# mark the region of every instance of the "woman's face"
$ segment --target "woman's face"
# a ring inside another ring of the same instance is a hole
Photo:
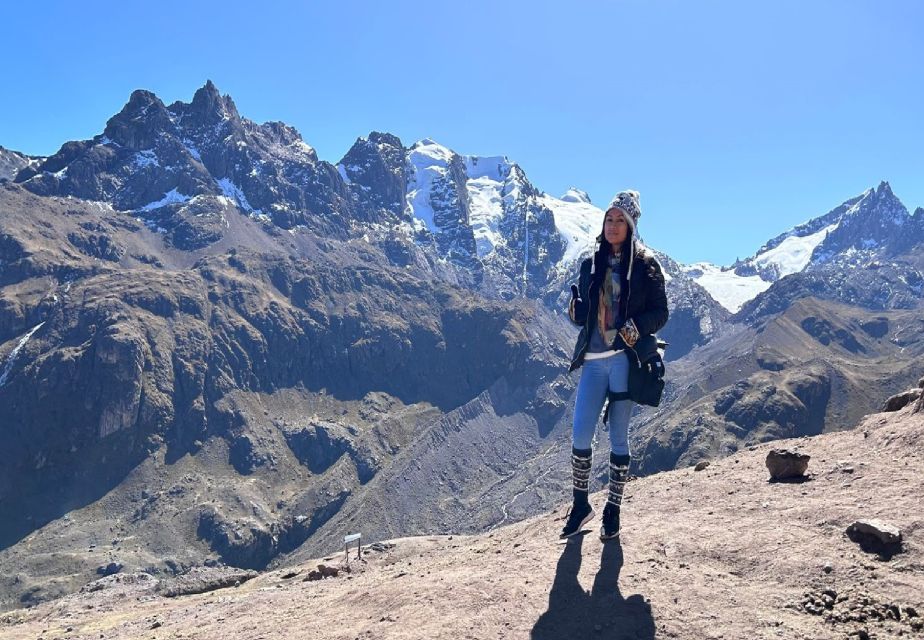
[[[625,220],[624,213],[621,209],[613,208],[606,212],[604,223],[604,236],[607,241],[615,247],[619,246],[625,241],[628,231],[628,226]]]

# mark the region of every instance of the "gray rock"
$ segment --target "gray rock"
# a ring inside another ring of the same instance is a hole
[[[894,395],[887,399],[882,410],[888,412],[897,411],[903,408],[909,404],[917,400],[921,396],[922,388],[914,388]]]
[[[847,530],[848,535],[853,535],[859,537],[871,537],[886,545],[893,545],[901,542],[902,538],[901,531],[896,527],[887,523],[878,520],[873,519],[869,520],[859,520],[850,525]]]
[[[98,567],[96,570],[96,573],[103,576],[107,576],[115,574],[121,571],[124,566],[120,563],[112,562],[107,565]]]
[[[80,589],[80,593],[89,593],[106,590],[132,590],[142,592],[147,592],[155,590],[160,584],[159,580],[151,574],[143,572],[137,572],[133,573],[119,573],[103,577],[87,584]]]
[[[230,567],[194,567],[184,574],[162,583],[159,590],[165,597],[174,597],[191,594],[201,593],[238,585],[257,576],[257,571],[239,569]]]
[[[810,459],[809,455],[785,449],[773,449],[768,454],[766,461],[767,468],[770,472],[770,481],[776,481],[804,477]]]

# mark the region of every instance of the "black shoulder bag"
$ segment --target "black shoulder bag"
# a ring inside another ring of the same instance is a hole
[[[662,396],[665,383],[665,368],[661,352],[668,346],[667,342],[657,339],[657,348],[646,353],[645,360],[641,360],[638,353],[635,349],[627,348],[626,352],[629,361],[628,390],[624,392],[618,392],[608,391],[606,408],[603,417],[604,424],[606,424],[611,406],[614,401],[631,400],[636,403],[655,407],[659,406]]]

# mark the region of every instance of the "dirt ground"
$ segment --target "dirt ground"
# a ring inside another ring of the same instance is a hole
[[[480,535],[415,537],[389,541],[394,545],[345,562],[342,552],[310,563],[267,572],[240,584],[200,594],[167,598],[157,592],[155,578],[109,577],[99,587],[30,608],[0,614],[0,638],[55,639],[177,638],[204,640],[291,638],[359,639],[674,638],[707,639],[792,638],[821,639],[923,637],[924,603],[924,414],[899,413],[870,415],[855,430],[762,445],[713,462],[704,470],[683,469],[634,480],[627,485],[621,541],[600,543],[595,530],[564,544],[557,538],[565,508]],[[876,518],[902,529],[902,551],[888,558],[863,550],[844,533],[854,520]],[[805,482],[769,483],[765,459],[769,450],[784,446],[812,455]],[[306,579],[319,562],[340,568],[339,576],[316,580]],[[599,515],[605,495],[591,496]]]

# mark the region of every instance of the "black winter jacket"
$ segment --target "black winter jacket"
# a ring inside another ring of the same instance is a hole
[[[669,320],[664,277],[659,263],[651,251],[637,243],[631,274],[627,277],[623,273],[619,310],[620,324],[628,319],[633,319],[640,336],[635,348],[640,361],[645,361],[649,352],[657,349],[655,335]],[[581,264],[578,287],[579,299],[575,304],[573,322],[582,328],[577,340],[569,372],[582,366],[592,333],[596,329],[599,301],[599,290],[606,272],[607,258],[600,249],[593,257],[585,259]],[[613,348],[619,350],[627,347],[618,335],[613,344]],[[597,265],[592,275],[592,267],[595,261]]]

